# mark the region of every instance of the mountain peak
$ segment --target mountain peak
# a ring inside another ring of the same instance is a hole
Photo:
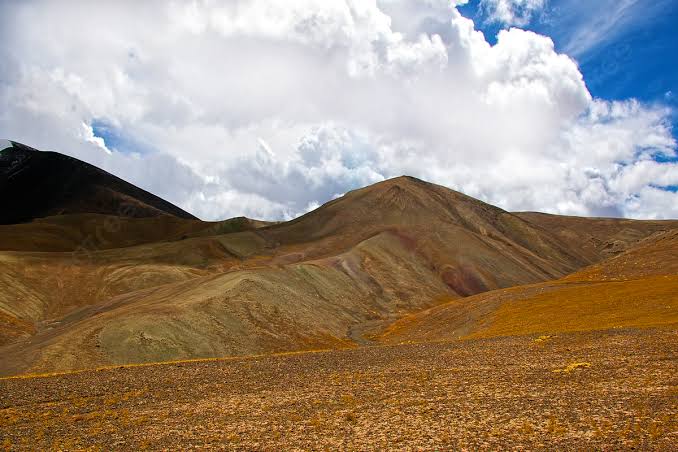
[[[55,215],[68,214],[94,213],[130,217],[153,217],[161,215],[169,215],[189,219],[196,218],[176,206],[103,170],[80,160],[55,152],[41,152],[23,144],[3,139],[0,143],[0,188],[3,208],[0,214],[0,224],[9,224],[25,222],[38,218]]]
[[[399,186],[404,188],[407,187],[418,186],[435,185],[430,183],[412,176],[406,175],[396,176],[398,177],[389,178],[363,188],[366,189],[375,188],[387,186]]]
[[[306,241],[337,234],[341,234],[358,239],[368,237],[383,230],[409,228],[461,227],[473,232],[484,234],[493,231],[498,218],[509,214],[500,209],[451,189],[405,175],[378,182],[372,185],[351,191],[292,221],[274,228],[275,233],[281,241]]]

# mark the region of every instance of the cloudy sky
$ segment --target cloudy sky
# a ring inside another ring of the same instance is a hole
[[[206,220],[242,215],[265,219],[292,218],[352,189],[403,174],[446,185],[509,210],[536,210],[565,214],[678,219],[678,163],[675,133],[678,87],[676,22],[677,0],[600,0],[592,3],[575,0],[326,0],[128,1],[62,1],[4,0],[0,4],[0,136],[46,150],[54,150],[86,160],[161,196]]]

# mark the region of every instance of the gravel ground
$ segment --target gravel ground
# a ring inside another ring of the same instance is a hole
[[[348,350],[117,368],[43,377],[0,379],[0,445],[10,450],[79,449],[123,450],[152,449],[346,450],[553,449],[638,449],[675,450],[678,446],[678,331],[668,330],[618,330],[538,338],[534,336],[390,346],[374,346]]]

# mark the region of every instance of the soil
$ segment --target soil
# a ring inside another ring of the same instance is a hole
[[[678,440],[678,332],[674,329],[625,330],[562,334],[552,337],[515,337],[390,346],[377,346],[346,350],[112,368],[59,375],[0,380],[0,444],[9,450],[32,449],[92,450],[187,449],[264,450],[489,450],[519,448],[542,450],[622,449],[671,450]]]

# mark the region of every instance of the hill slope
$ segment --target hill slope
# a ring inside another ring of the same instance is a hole
[[[412,251],[429,262],[455,293],[464,296],[494,288],[559,277],[590,262],[576,250],[568,249],[547,231],[538,228],[510,213],[447,188],[409,177],[398,177],[350,192],[297,219],[268,228],[263,232],[278,244],[292,244],[301,249],[296,259],[306,259],[335,253],[339,249],[346,249],[371,237],[386,231],[398,236]]]
[[[6,225],[0,225],[0,251],[61,252],[84,252],[129,247],[143,244],[183,240],[196,237],[206,237],[253,230],[266,226],[272,223],[240,217],[214,222],[207,222],[164,215],[142,218],[133,218],[99,214],[67,214],[35,219],[29,223]]]
[[[455,300],[423,312],[406,317],[389,326],[381,336],[381,340],[388,342],[443,340],[466,338],[538,334],[547,335],[571,331],[603,330],[613,328],[676,326],[678,322],[678,228],[670,231],[658,233],[640,242],[621,254],[581,270],[557,281],[498,290],[459,300]]]
[[[594,218],[554,215],[535,212],[517,212],[516,215],[534,225],[552,233],[569,246],[577,248],[582,253],[594,261],[613,256],[622,252],[654,233],[667,231],[675,227],[678,223],[672,220],[639,220],[616,218]]]

